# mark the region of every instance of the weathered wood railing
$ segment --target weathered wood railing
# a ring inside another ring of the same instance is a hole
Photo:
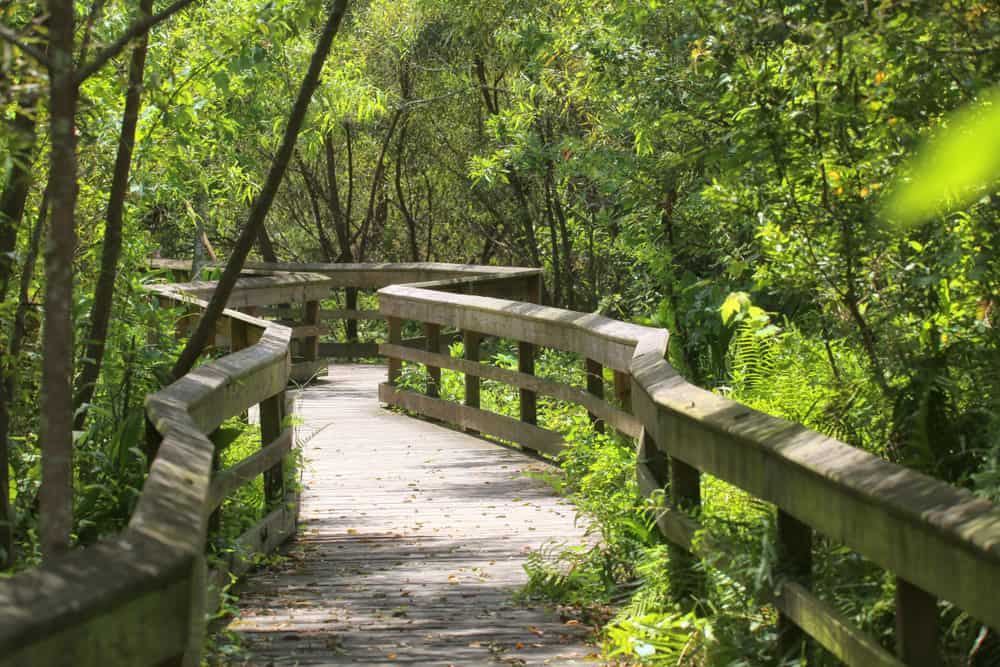
[[[513,267],[495,267],[441,263],[360,263],[338,264],[321,263],[299,264],[250,262],[244,268],[244,274],[286,272],[303,272],[326,277],[330,290],[325,298],[338,297],[345,307],[323,308],[318,305],[303,317],[300,309],[284,305],[261,309],[260,313],[292,326],[292,340],[332,334],[341,322],[345,329],[356,334],[358,321],[385,320],[384,314],[377,310],[358,308],[358,294],[372,293],[388,285],[438,281],[444,288],[444,283],[455,283],[454,289],[472,290],[476,294],[533,300],[539,286],[538,270]],[[379,341],[348,340],[344,342],[318,342],[317,358],[362,358],[379,356]],[[171,271],[178,281],[190,278],[191,262],[182,260],[157,259],[150,262],[154,268]],[[308,365],[304,354],[302,362],[293,365],[292,379],[305,379],[318,368]],[[411,345],[423,345],[423,339],[415,339],[406,342]],[[209,263],[206,268],[217,268],[221,265]]]
[[[585,406],[592,416],[638,439],[636,468],[640,489],[646,497],[666,491],[671,506],[657,514],[662,535],[681,548],[673,561],[691,561],[694,552],[717,564],[726,562],[725,546],[710,537],[695,540],[699,525],[688,511],[700,504],[700,474],[708,473],[776,506],[779,584],[771,601],[779,612],[779,650],[784,653],[798,645],[802,631],[849,665],[938,665],[937,599],[948,600],[992,628],[1000,628],[1000,508],[965,491],[886,461],[796,424],[760,413],[685,382],[665,360],[668,332],[585,314],[516,301],[457,294],[455,281],[386,287],[379,292],[381,311],[389,323],[389,342],[380,346],[389,363],[388,382],[379,388],[383,402],[552,455],[563,449],[562,436],[536,426],[536,395],[543,394]],[[813,531],[850,548],[896,575],[896,657],[809,590]],[[534,356],[539,346],[569,351],[586,359],[588,392],[534,376]],[[479,378],[501,381],[520,390],[520,420],[480,409]],[[478,346],[485,335],[518,341],[518,372],[480,363]],[[464,403],[443,400],[437,392],[441,367],[465,373]],[[427,367],[427,391],[423,394],[399,386],[403,361]],[[399,344],[404,321],[418,321],[429,333],[424,351]],[[462,332],[466,358],[454,358],[435,343],[442,327]],[[603,401],[602,366],[614,371],[617,402],[630,410]]]
[[[200,366],[169,386],[146,398],[147,417],[163,437],[134,512],[122,534],[0,582],[0,665],[198,665],[202,645],[206,607],[218,598],[218,586],[227,581],[229,572],[242,573],[249,565],[238,552],[219,568],[207,573],[205,557],[207,521],[229,494],[263,473],[268,513],[237,541],[251,551],[270,551],[295,532],[298,503],[294,490],[285,490],[283,462],[292,447],[293,435],[286,423],[285,389],[289,376],[290,329],[229,308],[218,323],[216,340],[227,340],[231,354]],[[278,303],[313,302],[329,293],[324,276],[296,274],[240,280],[229,304],[249,308]],[[258,452],[229,468],[213,474],[215,447],[208,436],[224,421],[259,405],[262,446]],[[152,290],[164,305],[179,307],[195,314],[202,309],[213,284],[155,286]]]
[[[146,401],[149,417],[164,437],[134,514],[122,535],[0,583],[0,665],[91,665],[196,664],[204,626],[206,520],[226,494],[260,473],[267,473],[267,496],[276,508],[246,539],[256,547],[270,549],[294,529],[295,498],[281,498],[277,466],[292,442],[282,423],[293,338],[301,338],[302,369],[313,372],[324,356],[372,356],[377,346],[323,348],[322,302],[334,290],[379,290],[380,316],[388,321],[387,341],[377,347],[389,361],[389,381],[378,389],[382,401],[555,456],[564,446],[560,435],[537,426],[538,394],[583,405],[598,426],[608,425],[637,440],[637,478],[647,497],[666,489],[672,507],[657,514],[661,532],[691,558],[692,549],[716,563],[725,562],[724,546],[710,538],[694,540],[699,525],[686,510],[700,504],[700,474],[709,473],[776,506],[780,581],[772,601],[780,613],[782,647],[794,645],[801,630],[850,665],[937,665],[936,599],[948,600],[991,627],[1000,627],[1000,509],[984,500],[794,424],[762,414],[686,383],[665,360],[668,332],[540,305],[538,270],[439,264],[351,265],[250,265],[229,305],[251,310],[277,306],[303,318],[293,328],[227,309],[215,342],[226,341],[233,353],[202,366]],[[809,591],[813,531],[855,550],[897,576],[897,659]],[[213,445],[207,437],[220,423],[260,403],[263,450],[213,477]],[[535,355],[540,346],[572,352],[586,359],[587,391],[533,375]],[[519,420],[480,409],[480,377],[503,382],[520,390]],[[518,371],[480,363],[480,345],[486,335],[518,341]],[[157,288],[160,298],[198,310],[211,284]],[[442,400],[439,390],[442,367],[465,373],[464,403]],[[397,385],[404,360],[427,367],[427,392],[420,394]],[[446,328],[465,342],[462,360],[442,351]],[[373,312],[347,308],[326,312],[335,319],[376,317]],[[425,336],[407,341],[401,338],[406,320],[421,323]],[[613,371],[615,404],[604,400],[603,369]],[[161,260],[158,267],[185,272],[188,265]]]

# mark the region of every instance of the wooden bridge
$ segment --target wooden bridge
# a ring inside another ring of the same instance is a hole
[[[947,600],[994,629],[1000,627],[1000,507],[787,421],[762,414],[686,383],[665,361],[668,332],[540,305],[537,270],[440,264],[292,265],[251,265],[236,287],[214,343],[231,351],[147,398],[147,415],[164,438],[129,524],[120,535],[0,583],[0,665],[197,665],[203,643],[206,613],[218,604],[218,584],[251,569],[241,549],[222,564],[205,565],[206,534],[226,496],[261,474],[271,512],[239,540],[250,549],[269,552],[299,533],[285,567],[249,577],[238,628],[263,663],[571,664],[587,658],[578,632],[551,612],[510,605],[524,553],[551,538],[580,540],[571,510],[519,472],[542,465],[564,446],[560,435],[537,426],[538,394],[583,405],[597,423],[637,439],[636,472],[642,494],[669,499],[656,522],[682,565],[702,555],[724,568],[726,546],[709,536],[695,540],[701,473],[711,474],[775,506],[779,581],[771,601],[779,613],[781,645],[790,646],[805,633],[849,665],[937,665],[937,601]],[[896,654],[886,651],[809,590],[814,531],[861,554],[896,576]],[[262,448],[226,470],[217,470],[211,434],[222,422],[259,405]],[[587,391],[534,375],[534,360],[539,347],[579,354],[587,370]],[[329,320],[387,319],[389,340],[380,344],[324,344]],[[198,316],[213,283],[175,283],[154,288],[162,304]],[[519,389],[519,418],[488,412],[480,404],[481,377]],[[299,434],[311,463],[301,499],[282,466],[295,441],[287,414],[298,411]],[[378,290],[379,312],[321,309],[333,290]],[[518,371],[480,363],[480,342],[489,336],[517,342]],[[441,368],[465,374],[463,402],[440,397]],[[328,365],[327,357],[376,355],[387,357],[389,366]],[[426,390],[417,393],[401,381],[404,362],[422,367]],[[288,384],[327,374],[289,400]],[[435,421],[419,420],[379,408],[380,402]],[[462,339],[464,357],[452,357],[445,342]],[[186,263],[159,262],[160,266],[186,276]],[[466,430],[519,446],[520,450],[462,432]]]

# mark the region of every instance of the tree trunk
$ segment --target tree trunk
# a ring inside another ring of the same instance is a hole
[[[77,194],[77,169],[75,147],[75,116],[78,90],[75,82],[74,47],[74,3],[70,0],[49,0],[50,118],[51,145],[49,185],[52,213],[45,256],[46,279],[41,392],[40,446],[42,454],[42,482],[40,492],[40,537],[44,557],[50,559],[68,550],[72,528],[72,430],[73,329],[72,320],[73,286],[73,259],[76,242],[75,209]]]
[[[257,238],[258,247],[262,257],[265,262],[273,263],[277,263],[278,259],[272,242],[265,227],[262,225],[259,231]]]
[[[347,0],[334,0],[330,6],[328,18],[311,59],[308,70],[302,82],[278,151],[274,158],[263,188],[255,200],[243,229],[209,303],[199,321],[198,325],[172,370],[172,376],[175,380],[188,372],[194,364],[215,328],[215,324],[224,309],[246,259],[261,229],[291,159],[297,139],[312,97],[318,85],[323,66],[346,9]]]
[[[77,411],[74,419],[74,429],[81,430],[85,423],[89,404],[94,395],[104,356],[115,289],[115,283],[122,244],[123,217],[138,118],[141,106],[142,88],[148,40],[148,32],[139,39],[133,49],[129,70],[129,80],[119,141],[106,214],[105,233],[100,270],[90,317],[90,328],[82,363],[83,367],[77,381],[75,403]],[[140,18],[152,14],[153,0],[140,0]]]

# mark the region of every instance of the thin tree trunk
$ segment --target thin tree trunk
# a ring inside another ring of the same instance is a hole
[[[324,143],[326,167],[327,190],[328,194],[327,203],[333,217],[334,229],[340,251],[337,261],[351,262],[353,255],[351,244],[350,213],[350,203],[348,202],[346,211],[340,200],[340,195],[337,172],[336,157],[334,149],[332,133],[328,132],[324,137]],[[347,146],[349,157],[352,149],[349,126],[345,124],[345,130],[347,134]],[[353,174],[349,172],[349,179],[353,180]]]
[[[316,176],[300,155],[296,154],[296,159],[306,188],[314,223],[323,257],[326,262],[334,262],[337,257],[323,220],[320,207],[320,199],[327,199],[324,194]]]
[[[410,259],[414,262],[420,262],[418,245],[416,221],[412,212],[407,204],[402,182],[403,166],[406,135],[406,123],[404,119],[397,140],[397,150],[394,173],[394,184],[397,196],[398,206],[406,225]]]
[[[75,116],[78,94],[74,61],[74,4],[72,0],[49,0],[50,118],[51,150],[49,184],[52,212],[45,258],[46,279],[41,396],[40,443],[42,455],[42,482],[39,494],[40,508],[40,536],[43,554],[48,560],[68,550],[72,528],[73,488],[72,484],[73,344],[72,305],[73,299],[73,257],[76,243],[75,212],[77,193],[77,168],[75,148]]]
[[[89,404],[93,398],[103,362],[115,289],[115,284],[121,252],[124,210],[137,125],[141,104],[142,88],[148,41],[148,32],[139,39],[133,49],[129,70],[129,80],[120,135],[107,208],[101,266],[90,316],[90,329],[82,362],[83,367],[77,381],[74,404],[77,410],[74,420],[74,429],[81,430],[85,423]],[[141,0],[139,8],[140,18],[152,14],[153,0]]]
[[[10,494],[9,463],[9,438],[11,429],[10,407],[16,396],[18,360],[25,329],[26,316],[29,308],[28,293],[33,277],[41,242],[45,219],[48,211],[48,194],[47,189],[43,194],[36,223],[30,239],[21,274],[17,307],[11,329],[7,354],[10,361],[5,365],[0,386],[0,570],[12,567],[15,559],[14,546],[14,532],[16,525],[16,516],[9,502]]]
[[[224,309],[245,261],[264,222],[292,156],[296,142],[313,94],[318,86],[322,69],[346,9],[347,0],[334,0],[330,6],[328,18],[314,52],[289,118],[280,147],[273,161],[263,188],[255,200],[243,229],[210,301],[197,326],[172,370],[172,376],[175,380],[185,374],[192,368],[214,329],[216,322]]]
[[[366,255],[369,238],[368,230],[380,215],[379,208],[383,205],[385,182],[385,157],[399,121],[403,114],[403,108],[398,108],[392,116],[389,128],[383,141],[373,176],[366,213],[365,217],[356,236],[360,238],[358,260],[362,261]]]
[[[278,261],[275,249],[266,228],[262,224],[257,237],[257,244],[262,257],[265,262],[274,263]]]

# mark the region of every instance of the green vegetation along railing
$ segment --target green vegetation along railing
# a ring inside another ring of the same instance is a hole
[[[694,539],[700,527],[687,511],[700,504],[700,475],[706,472],[777,506],[776,571],[785,574],[771,601],[778,610],[782,654],[802,630],[848,665],[937,665],[937,598],[948,600],[991,627],[1000,629],[1000,508],[972,494],[884,460],[793,423],[758,412],[687,383],[666,361],[668,331],[518,301],[457,294],[455,281],[383,288],[379,293],[382,313],[389,322],[389,342],[380,348],[389,361],[389,381],[380,387],[380,399],[389,404],[554,455],[564,447],[561,435],[536,426],[536,398],[539,393],[585,406],[592,416],[638,439],[636,467],[640,490],[647,497],[667,491],[671,507],[656,514],[661,533],[691,559],[694,554],[720,566],[727,561],[724,544],[709,535]],[[809,590],[813,530],[852,549],[896,575],[896,658]],[[534,360],[538,346],[579,354],[586,359],[588,392],[534,376]],[[480,409],[479,378],[499,381],[520,389],[520,420]],[[519,367],[517,372],[479,363],[479,344],[485,335],[518,342]],[[442,367],[466,374],[463,404],[438,397]],[[404,360],[426,366],[427,388],[423,394],[399,386]],[[420,322],[426,330],[426,349],[417,350],[400,343],[404,320]],[[440,333],[443,327],[460,332],[465,342],[463,360],[441,352]],[[613,370],[618,407],[603,401],[603,366]]]
[[[268,551],[294,532],[298,498],[282,496],[280,464],[293,442],[283,423],[285,385],[292,374],[292,341],[298,339],[299,371],[312,374],[326,356],[369,356],[376,347],[325,347],[318,339],[327,331],[320,302],[337,290],[379,289],[380,311],[388,326],[388,341],[377,347],[389,360],[389,381],[378,389],[383,402],[554,455],[564,447],[560,435],[536,426],[538,393],[585,406],[595,421],[638,439],[636,467],[640,487],[647,497],[667,489],[674,509],[658,513],[657,522],[666,539],[717,564],[725,563],[724,545],[709,538],[694,539],[700,527],[686,510],[700,503],[700,473],[709,473],[777,506],[779,570],[787,574],[772,599],[784,628],[799,628],[850,665],[935,665],[936,598],[948,600],[992,627],[1000,627],[1000,606],[994,596],[1000,577],[1000,509],[963,491],[883,460],[792,423],[771,417],[688,384],[665,361],[668,332],[538,304],[539,270],[440,264],[290,265],[258,264],[249,266],[228,304],[251,312],[224,311],[215,343],[230,348],[230,355],[205,364],[146,400],[148,417],[164,437],[132,518],[123,534],[0,583],[0,665],[112,665],[197,664],[203,634],[207,584],[204,555],[207,522],[226,494],[262,472],[273,511],[241,539],[254,549]],[[808,590],[813,530],[849,547],[897,575],[897,660]],[[231,468],[213,473],[214,446],[205,434],[257,403],[261,408],[263,449]],[[587,392],[533,374],[538,347],[568,351],[586,358]],[[520,389],[520,419],[480,409],[480,377]],[[518,341],[518,371],[481,364],[478,350],[485,335]],[[159,298],[197,313],[215,285],[193,283],[155,287]],[[464,403],[442,400],[438,395],[442,367],[465,373]],[[428,381],[424,395],[398,386],[404,360],[426,365]],[[441,352],[449,331],[464,341],[464,359]],[[374,312],[349,308],[329,311],[327,319],[375,318]],[[266,307],[283,318],[301,311],[301,321],[268,322],[251,314]],[[615,405],[603,399],[603,368],[614,371]],[[423,338],[402,339],[406,320],[422,324]],[[159,267],[189,274],[188,264],[158,260]],[[228,568],[241,572],[249,565],[235,558]]]
[[[219,320],[217,340],[227,339],[231,354],[200,366],[146,400],[147,416],[163,438],[128,526],[120,535],[0,582],[0,665],[123,665],[198,664],[204,632],[205,611],[219,592],[208,584],[228,581],[228,571],[243,572],[250,566],[237,555],[221,568],[207,573],[205,561],[206,531],[210,518],[228,495],[262,473],[270,513],[237,541],[251,551],[270,551],[294,533],[299,502],[294,491],[285,494],[283,464],[294,440],[285,420],[291,329],[229,308]],[[329,292],[323,275],[290,274],[240,279],[233,300],[248,308],[275,303],[314,302]],[[213,474],[214,445],[208,436],[225,420],[244,412],[259,404],[262,446],[259,451],[231,467]],[[195,315],[207,303],[200,299],[209,285],[157,285],[152,291],[165,305],[186,309]]]
[[[236,284],[210,346],[228,349],[229,355],[204,364],[146,400],[147,417],[163,437],[135,509],[123,533],[0,582],[0,666],[74,666],[196,665],[200,662],[206,611],[217,605],[222,584],[252,566],[241,554],[272,551],[296,531],[298,495],[284,488],[284,462],[293,444],[293,433],[287,426],[285,389],[289,380],[310,378],[326,363],[320,356],[361,356],[378,353],[374,343],[363,349],[344,347],[321,350],[321,303],[336,288],[375,289],[396,281],[445,280],[460,276],[479,293],[523,297],[525,287],[537,290],[538,271],[439,264],[397,265],[253,265]],[[262,473],[269,513],[237,540],[239,547],[223,566],[208,572],[205,557],[207,529],[227,496]],[[214,470],[215,446],[208,436],[227,419],[244,413],[258,404],[262,445],[259,451],[224,470]],[[216,284],[197,282],[154,286],[151,290],[164,306],[187,311],[176,324],[181,336],[193,326]],[[191,273],[188,261],[152,260],[151,265],[185,280]],[[301,312],[300,321],[269,322],[255,315],[278,306],[284,316]],[[335,317],[364,317],[367,313],[336,311]]]

